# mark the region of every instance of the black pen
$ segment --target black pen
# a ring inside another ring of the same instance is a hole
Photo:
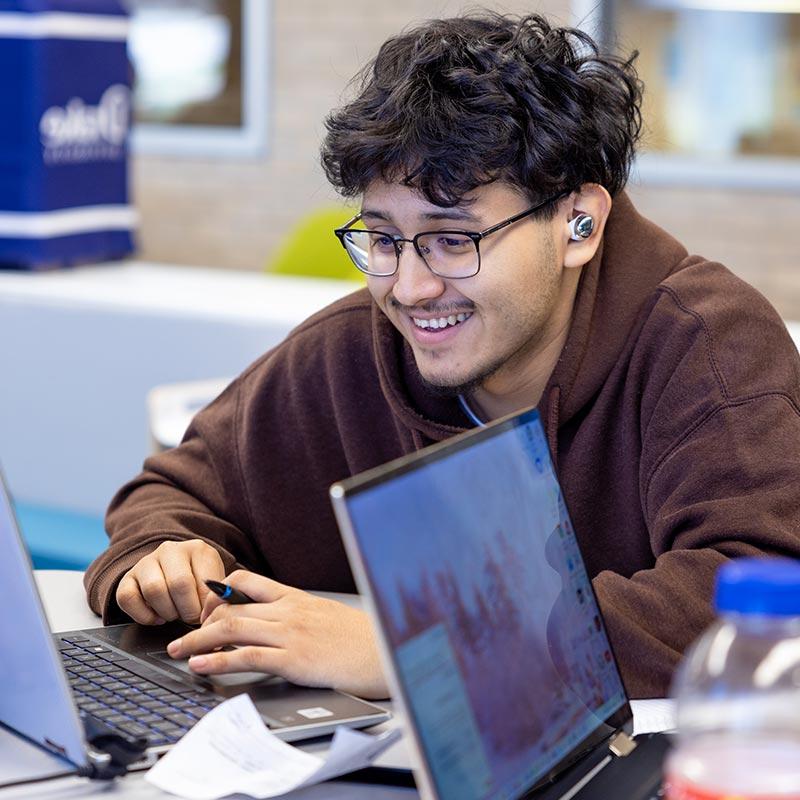
[[[224,601],[230,604],[243,604],[254,603],[255,601],[243,592],[221,582],[213,580],[204,580],[206,586],[219,597]]]

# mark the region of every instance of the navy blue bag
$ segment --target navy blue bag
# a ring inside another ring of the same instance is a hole
[[[0,143],[0,266],[31,269],[123,257],[133,249],[132,235],[137,215],[129,203],[127,165],[131,102],[131,74],[126,49],[128,17],[118,0],[0,0]]]

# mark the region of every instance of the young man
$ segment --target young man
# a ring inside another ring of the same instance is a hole
[[[800,367],[796,350],[776,313],[761,296],[721,266],[689,254],[676,240],[637,214],[623,190],[640,127],[640,87],[631,62],[603,55],[589,38],[576,30],[553,28],[539,16],[517,19],[486,14],[431,22],[387,41],[363,74],[356,99],[330,116],[321,159],[329,177],[342,194],[361,197],[361,214],[337,232],[357,266],[369,274],[367,288],[319,312],[251,367],[195,419],[181,447],[146,461],[144,471],[115,497],[106,520],[112,544],[85,575],[90,605],[109,622],[130,618],[149,625],[178,617],[204,625],[169,647],[201,673],[256,669],[377,698],[386,694],[370,625],[364,614],[302,590],[352,591],[354,587],[327,495],[330,483],[511,412],[538,405],[564,491],[630,695],[663,696],[680,653],[711,619],[710,599],[715,570],[727,558],[758,553],[800,556],[800,485],[796,479],[800,441]],[[224,578],[258,602],[230,607],[207,595],[202,579]],[[229,642],[243,646],[233,651],[211,652]]]

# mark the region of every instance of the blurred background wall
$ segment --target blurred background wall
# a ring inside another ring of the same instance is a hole
[[[324,132],[323,117],[346,96],[346,83],[387,37],[415,20],[457,13],[476,4],[406,0],[401,4],[353,0],[346,4],[330,4],[309,0],[272,0],[263,37],[269,48],[267,149],[258,157],[231,159],[190,158],[138,155],[133,160],[133,182],[136,201],[141,213],[140,254],[143,259],[181,264],[202,264],[245,270],[261,270],[271,260],[286,232],[304,213],[333,199],[318,163],[318,147]],[[798,248],[795,222],[800,216],[800,193],[784,189],[711,187],[702,185],[665,185],[640,180],[635,172],[628,189],[641,210],[686,243],[689,250],[722,261],[763,291],[786,317],[800,318],[800,282],[796,278]],[[532,2],[487,3],[488,7],[515,12],[540,11],[568,24],[594,4],[566,0],[536,0]],[[630,10],[617,7],[617,35],[623,46],[643,49],[642,61],[653,60],[654,44],[647,41],[647,26],[635,28]],[[658,136],[658,125],[651,124],[647,136]]]

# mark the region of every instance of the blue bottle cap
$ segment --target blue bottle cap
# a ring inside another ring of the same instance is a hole
[[[715,603],[717,611],[780,616],[800,616],[800,560],[784,558],[744,558],[728,562],[719,569],[717,576]]]

